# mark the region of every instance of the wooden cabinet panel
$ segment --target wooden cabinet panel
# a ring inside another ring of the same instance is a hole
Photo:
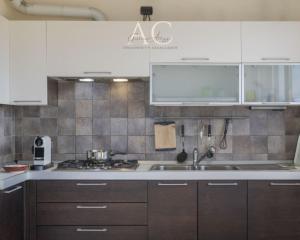
[[[24,240],[24,194],[23,185],[21,184],[16,186],[15,186],[5,190],[1,191],[0,196],[0,240]]]
[[[300,239],[300,182],[292,181],[251,181],[248,185],[248,240],[295,240]]]
[[[70,239],[75,240],[100,240],[98,239],[105,240],[147,240],[147,227],[141,226],[65,226],[61,227],[57,226],[50,227],[46,226],[40,226],[37,230],[37,240],[66,240]]]
[[[147,205],[143,203],[72,203],[39,203],[37,206],[37,225],[147,225]]]
[[[167,181],[162,181],[160,182],[154,181],[149,183],[149,209],[148,213],[149,225],[149,240],[197,240],[197,182]]]
[[[198,231],[199,239],[204,240],[247,240],[247,182],[237,181],[202,181],[198,183]]]
[[[37,201],[40,202],[147,202],[147,182],[141,181],[38,181],[37,186]]]

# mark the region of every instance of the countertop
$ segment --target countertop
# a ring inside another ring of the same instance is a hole
[[[0,172],[0,190],[2,190],[23,182],[27,180],[300,180],[300,168],[289,170],[253,170],[245,168],[244,170],[230,170],[200,171],[149,171],[153,164],[173,164],[176,162],[166,161],[161,162],[159,161],[140,161],[137,170],[127,171],[120,171],[116,170],[110,171],[55,171],[56,167],[42,171],[33,171],[9,173]],[[238,165],[249,164],[270,164],[283,163],[280,161],[248,161],[250,162],[244,161],[240,162],[236,161],[223,161],[225,162],[218,161],[217,164],[230,164]],[[209,164],[205,162],[202,164]]]

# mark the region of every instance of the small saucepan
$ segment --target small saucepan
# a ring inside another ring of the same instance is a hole
[[[90,160],[105,161],[112,159],[110,158],[116,155],[124,155],[127,153],[118,152],[114,152],[110,150],[109,151],[105,150],[88,150],[87,153],[87,160]]]

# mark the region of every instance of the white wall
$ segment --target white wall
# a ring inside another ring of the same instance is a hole
[[[99,8],[108,16],[109,20],[140,20],[139,9],[141,5],[153,5],[155,13],[154,20],[300,20],[300,0],[25,0],[29,2],[42,3],[52,3],[74,5],[87,5]],[[12,9],[8,0],[0,0],[0,13],[10,19],[46,19],[43,17],[39,17],[25,16]],[[50,19],[54,18],[46,18]]]

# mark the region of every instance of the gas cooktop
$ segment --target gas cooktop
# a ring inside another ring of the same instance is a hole
[[[136,170],[138,166],[138,161],[136,160],[110,160],[106,161],[90,160],[69,160],[59,163],[56,170],[75,170],[92,171],[113,170],[118,170],[122,171],[131,170]]]

